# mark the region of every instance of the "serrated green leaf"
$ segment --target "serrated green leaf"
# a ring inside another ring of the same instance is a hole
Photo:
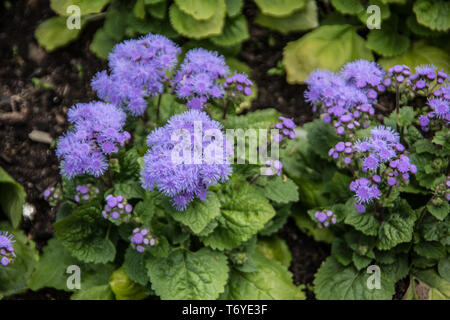
[[[69,265],[78,265],[79,261],[70,255],[56,238],[51,238],[43,250],[43,252],[35,269],[28,282],[29,289],[36,291],[42,288],[48,287],[55,288],[55,289],[68,291],[67,284],[67,280],[69,276],[66,272]]]
[[[170,17],[170,21],[175,30],[182,35],[189,38],[199,39],[221,34],[223,27],[226,13],[224,0],[217,0],[218,5],[215,7],[215,11],[212,17],[206,20],[196,20],[191,16],[183,12],[175,3],[171,5],[169,13]]]
[[[144,299],[149,295],[145,293],[145,288],[138,284],[132,281],[128,275],[125,271],[123,265],[122,267],[113,272],[109,281],[109,284],[117,300],[140,300]]]
[[[94,206],[88,203],[75,211],[69,216],[55,223],[56,235],[66,250],[74,257],[84,262],[101,263],[105,263],[113,260],[115,256],[116,251],[115,247],[107,236],[107,230],[108,226],[107,221],[101,216],[101,210],[98,206]]]
[[[361,214],[356,211],[352,205],[347,207],[347,214],[345,218],[344,222],[352,226],[366,235],[372,236],[376,236],[378,234],[378,230],[381,224],[374,218],[372,214],[366,213]]]
[[[322,26],[307,34],[298,40],[288,43],[284,50],[283,57],[283,64],[287,73],[287,80],[289,84],[302,83],[307,78],[311,71],[319,68],[333,71],[337,71],[347,62],[359,59],[373,60],[372,52],[366,46],[364,39],[360,37],[352,26],[348,25],[331,25],[327,26]]]
[[[146,265],[149,276],[154,290],[163,300],[173,299],[180,300],[192,300],[217,299],[223,291],[228,279],[228,275],[229,269],[225,255],[207,248],[203,248],[196,252],[192,252],[184,249],[178,249],[172,250],[168,258],[149,258]]]
[[[125,253],[124,262],[124,269],[127,274],[131,280],[141,285],[145,286],[149,281],[145,264],[145,255],[136,251],[134,248],[128,247]]]
[[[268,201],[256,188],[240,177],[234,176],[225,184],[221,185],[221,188],[217,191],[217,195],[221,204],[221,214],[218,218],[219,226],[209,235],[205,237],[200,237],[201,241],[214,249],[224,250],[225,249],[233,249],[249,239],[265,226],[265,224],[275,215],[275,211]]]
[[[232,46],[240,43],[248,39],[249,35],[247,21],[244,15],[239,15],[238,17],[232,18],[226,20],[225,25],[220,35],[211,37],[209,40],[216,45],[221,46]]]
[[[433,259],[440,259],[445,257],[447,253],[445,248],[442,244],[437,241],[421,241],[414,246],[414,251],[418,254],[426,258]]]
[[[177,221],[189,227],[195,234],[199,234],[203,232],[206,227],[216,218],[220,215],[220,203],[218,197],[214,193],[210,192],[206,200],[204,201],[198,200],[198,199],[191,203],[185,211],[180,211],[172,210],[170,213],[173,218]]]
[[[417,21],[421,24],[433,30],[442,31],[447,31],[450,27],[450,2],[443,0],[418,0],[414,2],[413,10],[416,15]]]
[[[0,296],[8,296],[22,291],[26,289],[28,280],[31,275],[36,264],[38,255],[33,241],[27,239],[26,235],[20,230],[15,229],[8,223],[4,222],[0,222],[0,230],[5,231],[14,236],[15,243],[13,244],[16,257],[13,263],[6,266],[0,266]]]
[[[410,46],[410,41],[408,37],[404,35],[398,33],[389,28],[382,28],[380,29],[375,29],[370,31],[367,37],[367,46],[368,48],[385,57],[392,57],[404,54]]]
[[[0,166],[0,204],[1,208],[8,218],[13,227],[16,228],[19,224],[22,217],[23,205],[25,204],[26,194],[22,186],[18,183],[4,170]]]
[[[356,270],[361,270],[365,268],[369,265],[372,260],[372,258],[366,256],[360,255],[355,252],[354,251],[352,255],[352,259],[354,266],[358,269]]]
[[[416,18],[415,15],[411,15],[406,20],[408,28],[415,34],[424,37],[433,37],[441,35],[441,33],[436,31],[434,31],[418,23]]]
[[[261,186],[264,194],[268,199],[276,203],[281,204],[286,204],[290,202],[295,202],[299,200],[298,189],[297,185],[290,179],[285,177],[278,176],[270,178],[263,182]]]
[[[450,211],[450,206],[448,203],[448,201],[443,201],[443,203],[439,206],[432,204],[431,203],[427,205],[427,210],[434,216],[438,219],[440,220],[444,220],[448,215]]]
[[[318,19],[318,13],[317,6],[315,1],[309,1],[302,9],[295,12],[285,17],[276,17],[259,13],[258,14],[255,19],[255,23],[267,28],[278,31],[284,34],[291,32],[299,31],[303,31],[315,28],[319,26]]]
[[[220,298],[230,300],[304,300],[305,296],[301,289],[292,283],[292,275],[287,268],[277,261],[268,259],[264,254],[256,250],[252,256],[252,260],[256,266],[258,271],[254,272],[241,272],[234,269],[231,271],[230,278],[225,294]]]
[[[432,143],[427,139],[420,139],[415,142],[413,146],[414,146],[416,152],[420,154],[421,153],[428,153],[437,155],[439,153],[439,149]]]
[[[215,13],[217,8],[220,4],[220,0],[174,0],[179,9],[185,13],[191,16],[196,20],[206,20],[212,18]]]
[[[352,257],[353,253],[352,251],[347,245],[344,240],[343,240],[339,238],[335,238],[332,243],[331,249],[331,253],[334,258],[340,263],[345,266],[348,266],[352,261]]]
[[[59,17],[53,17],[44,21],[44,22],[39,25],[35,32],[35,36],[39,44],[43,47],[49,52],[66,45],[71,42],[78,38],[82,28],[85,24],[85,20],[81,18],[80,25],[81,29],[68,29],[66,23],[66,18],[57,16]]]
[[[124,198],[129,199],[143,199],[145,196],[145,191],[142,187],[139,181],[129,180],[127,181],[122,182],[124,183],[118,183],[114,185],[114,195],[122,195]]]
[[[375,275],[367,273],[365,269],[359,271],[352,265],[346,267],[342,265],[333,257],[328,257],[315,275],[314,284],[314,291],[317,299],[322,300],[390,300],[395,292],[395,282],[387,272],[380,268],[380,289],[369,289],[367,284],[368,278]]]
[[[391,213],[387,219],[381,223],[378,236],[377,247],[380,250],[388,250],[394,247],[399,243],[408,242],[412,239],[415,217],[411,216],[406,218],[399,214]]]
[[[303,8],[308,0],[255,0],[255,2],[263,14],[277,17],[281,17],[286,16],[292,13],[296,10]]]
[[[234,17],[241,13],[244,3],[244,1],[242,0],[227,0],[225,1],[226,5],[226,11],[228,16],[230,17]]]
[[[408,66],[413,69],[417,66],[421,65],[432,64],[439,68],[441,68],[445,71],[450,70],[450,58],[449,54],[445,51],[439,48],[428,45],[424,42],[415,42],[412,46],[406,53],[398,57],[388,58],[379,59],[378,63],[386,69],[386,70],[397,64],[404,64]]]
[[[71,11],[67,12],[68,7],[74,5],[78,6],[80,10],[80,15],[86,15],[94,13],[98,13],[102,11],[106,4],[110,2],[110,0],[50,0],[50,6],[58,15],[63,16],[69,16],[74,13]]]

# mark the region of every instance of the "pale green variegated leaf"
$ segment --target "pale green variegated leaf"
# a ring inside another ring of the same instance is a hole
[[[109,285],[117,300],[140,300],[144,299],[149,295],[145,291],[144,287],[132,281],[125,270],[123,266],[112,273],[111,277],[109,281]]]
[[[326,25],[318,28],[295,41],[288,43],[284,50],[283,59],[283,64],[286,70],[288,83],[302,83],[312,71],[319,68],[337,72],[345,63],[359,59],[373,60],[373,56],[370,50],[366,46],[364,39],[359,36],[353,26],[347,25]]]
[[[258,271],[254,272],[243,272],[232,269],[229,282],[225,292],[220,299],[233,300],[304,300],[305,296],[301,289],[293,284],[292,279],[292,274],[288,271],[286,266],[275,260],[270,260],[257,249],[252,256],[252,262],[255,264]]]
[[[78,12],[69,8],[69,7],[74,5],[78,7],[82,16],[94,13],[98,13],[102,11],[105,6],[111,1],[109,0],[50,0],[50,7],[57,13],[61,16],[69,16]]]
[[[226,256],[222,253],[216,252],[208,248],[203,248],[196,252],[192,252],[182,248],[171,251],[167,258],[150,257],[147,261],[146,267],[152,284],[152,289],[164,300],[194,300],[217,299],[223,291],[228,279],[228,275],[229,269]]]
[[[224,0],[218,0],[218,4],[212,17],[206,20],[196,20],[191,16],[183,12],[175,3],[171,5],[169,13],[170,17],[170,21],[173,27],[177,32],[186,37],[196,39],[200,39],[215,35],[221,34],[225,20],[226,10]]]
[[[265,196],[270,200],[276,203],[285,204],[291,202],[295,202],[299,200],[298,188],[296,184],[290,179],[286,177],[277,176],[275,177],[262,177],[258,180],[258,184],[262,189]]]
[[[421,65],[432,64],[442,69],[447,72],[450,70],[450,55],[445,51],[439,48],[428,45],[424,42],[415,42],[412,46],[406,53],[398,57],[381,59],[377,62],[382,65],[386,70],[397,64],[404,64],[408,66],[413,69],[417,66]]]
[[[207,236],[200,238],[203,243],[215,249],[223,250],[233,249],[249,239],[265,226],[265,224],[275,215],[275,211],[268,201],[256,188],[240,177],[234,176],[225,184],[221,185],[221,188],[216,192],[221,204],[221,215],[217,218],[219,223],[218,227],[212,233]]]
[[[80,29],[68,29],[66,23],[67,18],[63,17],[53,17],[46,20],[38,26],[35,32],[35,36],[39,44],[43,47],[48,51],[52,51],[63,46],[64,46],[78,38],[82,28],[85,24],[85,20],[81,19],[80,25]]]
[[[247,21],[244,15],[239,15],[238,17],[232,18],[226,20],[225,25],[220,35],[211,37],[209,40],[216,45],[221,46],[232,46],[240,43],[248,39],[249,35]]]
[[[202,201],[198,199],[191,203],[185,211],[171,210],[170,215],[177,221],[189,227],[189,229],[196,234],[202,233],[209,223],[220,215],[220,204],[219,200],[216,195],[212,192],[210,192],[206,200]]]
[[[284,34],[286,34],[290,32],[303,31],[315,28],[319,26],[318,17],[318,12],[316,2],[311,0],[300,10],[298,10],[291,14],[285,17],[276,17],[259,13],[258,14],[255,19],[255,23],[256,23],[264,27],[278,31]]]
[[[263,14],[277,17],[281,17],[289,15],[295,11],[300,9],[305,5],[308,0],[255,0],[255,2]]]
[[[357,15],[359,13],[365,9],[360,0],[331,0],[331,4],[336,8],[336,10],[343,14]]]
[[[289,268],[292,260],[292,256],[288,246],[285,241],[277,236],[273,236],[269,238],[264,238],[258,241],[257,245],[257,249],[264,254],[267,258],[271,260],[275,260],[279,262],[287,268]]]
[[[450,2],[445,0],[418,0],[414,2],[413,10],[416,15],[417,21],[421,24],[433,30],[442,31],[446,31],[450,29]]]
[[[225,0],[226,6],[226,11],[228,16],[230,17],[234,17],[241,13],[244,4],[244,0]]]

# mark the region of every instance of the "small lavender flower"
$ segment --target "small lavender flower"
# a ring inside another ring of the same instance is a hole
[[[174,115],[165,126],[156,129],[147,137],[147,144],[150,148],[144,158],[145,165],[141,173],[141,180],[145,190],[151,190],[155,187],[164,194],[172,198],[174,205],[178,210],[183,211],[195,196],[202,200],[206,200],[208,187],[228,180],[232,171],[228,158],[232,152],[222,132],[222,126],[219,122],[211,120],[206,113],[196,110],[191,110],[181,114]],[[214,139],[208,136],[208,132],[214,135]]]
[[[109,56],[109,65],[111,72],[109,75],[106,71],[99,72],[93,79],[91,84],[94,90],[96,90],[100,98],[116,106],[122,106],[133,115],[136,116],[143,114],[147,106],[146,98],[159,95],[163,93],[165,84],[169,79],[167,75],[175,66],[177,62],[177,57],[181,52],[180,48],[173,42],[167,38],[160,35],[149,34],[137,40],[127,40],[115,46]]]
[[[330,224],[336,224],[337,220],[336,221],[336,216],[334,216],[334,213],[330,210],[327,210],[323,211],[316,211],[314,214],[314,216],[318,223],[318,227],[321,228],[330,226]]]
[[[210,51],[199,48],[193,49],[187,52],[184,60],[180,68],[176,73],[171,82],[172,87],[179,99],[187,100],[187,107],[191,109],[202,109],[207,101],[211,98],[214,99],[222,98],[225,92],[221,81],[228,75],[229,69],[223,56],[219,56],[217,52]]]
[[[240,95],[243,96],[250,96],[252,93],[251,85],[252,87],[253,83],[250,79],[249,81],[248,77],[244,74],[240,73],[235,73],[233,76],[227,77],[223,86],[223,87],[233,99],[234,98]]]
[[[264,174],[268,176],[271,176],[275,174],[278,176],[280,176],[282,172],[283,164],[278,160],[269,160],[265,163],[267,167],[264,172]]]
[[[92,102],[74,105],[68,112],[68,121],[73,124],[73,129],[69,131],[59,139],[56,150],[56,154],[61,160],[61,173],[65,176],[70,179],[77,175],[84,174],[89,174],[96,177],[101,176],[108,167],[105,156],[118,151],[118,145],[122,146],[131,137],[130,134],[122,129],[125,123],[126,115],[123,111],[113,105],[101,102]]]
[[[152,236],[149,230],[145,228],[135,228],[131,237],[131,244],[134,249],[140,253],[144,252],[146,248],[151,247],[152,247],[158,244],[158,242],[156,238]]]
[[[450,120],[450,105],[449,100],[442,99],[438,98],[433,98],[435,99],[429,99],[428,101],[428,105],[430,106],[437,118],[445,119],[446,121]]]
[[[14,262],[16,255],[14,251],[13,243],[15,243],[15,241],[13,235],[5,231],[1,231],[3,232],[0,232],[0,265],[4,267],[5,267]]]
[[[275,124],[274,127],[279,130],[281,134],[280,134],[278,138],[278,142],[280,142],[285,138],[290,139],[294,139],[295,137],[295,128],[296,126],[292,118],[279,117],[280,122]]]
[[[358,204],[367,204],[371,202],[375,199],[378,199],[380,195],[380,192],[377,186],[372,184],[368,179],[364,178],[360,178],[350,183],[350,190],[353,191],[358,202]]]
[[[90,184],[84,185],[80,185],[76,186],[76,195],[75,193],[74,199],[77,203],[81,203],[86,202],[94,198],[99,194],[100,190],[95,186],[89,183]]]
[[[50,206],[56,206],[61,200],[63,196],[61,188],[58,184],[56,187],[50,187],[44,190],[43,194],[43,198],[48,202]]]
[[[118,225],[123,222],[128,222],[130,219],[133,210],[133,206],[127,202],[127,201],[122,195],[114,196],[110,194],[106,198],[106,204],[102,213],[103,217]]]

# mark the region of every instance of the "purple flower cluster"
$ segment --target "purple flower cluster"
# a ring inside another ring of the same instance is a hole
[[[378,92],[385,92],[385,87],[382,82],[384,78],[384,72],[376,63],[363,60],[359,60],[345,65],[339,73],[334,73],[330,71],[317,70],[312,72],[306,82],[308,85],[305,95],[306,100],[313,105],[313,112],[319,108],[323,114],[322,117],[324,122],[329,123],[333,122],[334,127],[339,135],[343,135],[347,130],[352,131],[358,128],[363,124],[364,128],[369,125],[368,118],[375,113],[372,105],[377,102]]]
[[[179,99],[187,100],[187,107],[191,109],[202,109],[207,101],[211,98],[215,99],[223,97],[225,92],[221,81],[229,74],[229,69],[223,56],[219,56],[217,52],[210,51],[200,48],[188,51],[183,62],[171,82],[174,90]],[[237,78],[243,80],[242,76]],[[238,80],[235,77],[234,81]]]
[[[102,213],[104,218],[116,223],[121,222],[128,222],[133,210],[133,206],[127,202],[127,201],[122,195],[114,196],[110,194],[106,198],[106,204]]]
[[[244,74],[240,73],[235,73],[233,76],[227,77],[224,84],[223,83],[223,88],[227,90],[228,91],[231,98],[235,98],[238,94],[242,94],[245,96],[250,96],[252,93],[251,85],[252,87],[253,83],[250,79],[249,81],[248,77]]]
[[[7,266],[12,263],[16,257],[14,250],[13,244],[15,241],[12,235],[7,232],[3,231],[1,232],[0,233],[0,264],[3,266]]]
[[[172,70],[177,63],[177,57],[181,51],[176,44],[164,36],[149,34],[137,40],[127,40],[115,46],[109,57],[110,75],[105,71],[98,73],[93,79],[91,84],[94,90],[96,90],[100,98],[116,106],[122,106],[133,115],[136,116],[143,114],[147,106],[147,102],[145,98],[162,94],[164,90],[164,86],[169,80],[167,72]]]
[[[88,185],[80,185],[76,186],[76,193],[74,197],[74,200],[78,203],[80,203],[88,201],[96,197],[99,193],[99,189],[91,184],[86,184]]]
[[[198,110],[190,110],[182,114],[177,114],[170,118],[167,124],[154,130],[147,138],[147,144],[150,148],[144,158],[145,166],[141,172],[141,180],[145,189],[151,190],[155,187],[164,194],[172,198],[176,208],[181,211],[196,197],[202,200],[206,199],[209,186],[228,180],[232,170],[227,156],[231,153],[222,131],[222,126],[219,122],[211,120],[207,114]]]
[[[126,114],[121,110],[113,105],[101,102],[92,102],[74,105],[68,112],[68,121],[73,124],[73,129],[69,131],[62,137],[58,141],[56,152],[57,156],[62,159],[61,164],[61,173],[70,179],[79,174],[89,174],[96,177],[101,176],[108,167],[105,156],[109,155],[118,151],[118,145],[123,145],[130,138],[130,134],[122,129],[126,119]]]
[[[278,160],[270,160],[266,161],[266,167],[264,171],[264,175],[271,176],[275,174],[278,176],[280,176],[282,172],[283,164]]]
[[[152,236],[148,229],[144,228],[135,228],[131,237],[131,242],[134,249],[140,253],[143,253],[147,247],[152,247],[158,244],[158,242],[156,238]]]
[[[355,209],[360,213],[364,213],[366,209],[364,205],[370,203],[373,199],[378,199],[380,195],[380,191],[377,185],[372,183],[371,181],[366,178],[360,178],[350,183],[350,190],[355,193],[355,196],[357,200],[357,203],[354,203]]]
[[[63,195],[62,192],[61,188],[58,186],[56,187],[50,187],[44,190],[43,195],[44,199],[52,206],[56,206],[59,201],[61,200]]]
[[[329,150],[328,155],[334,159],[338,159],[342,154],[343,158],[343,162],[347,165],[351,164],[353,154],[354,152],[353,144],[350,142],[346,142],[340,141],[334,147]]]
[[[296,126],[292,118],[279,117],[280,122],[275,124],[274,127],[279,130],[282,133],[277,136],[278,142],[282,142],[283,138],[291,139],[295,139],[295,128]]]
[[[333,211],[329,210],[324,210],[326,211],[316,211],[314,214],[315,219],[319,222],[318,223],[319,228],[327,227],[331,225],[329,224],[336,224],[337,221],[335,216],[334,215]]]

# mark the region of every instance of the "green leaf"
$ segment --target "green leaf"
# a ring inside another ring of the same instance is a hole
[[[81,18],[80,25],[81,29],[68,29],[66,23],[66,18],[58,16],[59,17],[53,17],[44,21],[44,22],[39,25],[35,32],[35,36],[39,44],[45,48],[49,52],[66,45],[71,42],[78,38],[82,28],[84,26],[85,20]]]
[[[437,155],[439,152],[439,150],[430,140],[426,139],[419,139],[421,140],[417,140],[413,145],[415,149],[416,153],[428,153]]]
[[[355,15],[359,13],[364,10],[365,10],[364,6],[361,4],[360,0],[331,0],[331,4],[336,8],[336,10],[343,14],[346,14]]]
[[[288,218],[291,214],[291,206],[290,204],[288,205],[283,205],[280,207],[274,208],[276,209],[276,213],[275,217],[268,221],[265,225],[263,229],[259,231],[259,234],[265,236],[269,236],[277,232],[284,226],[287,221]]]
[[[296,11],[290,15],[285,17],[276,17],[264,14],[259,12],[255,19],[255,23],[267,28],[278,31],[284,34],[291,32],[302,31],[313,29],[319,26],[318,17],[318,12],[316,2],[311,0],[300,10]]]
[[[214,249],[224,250],[225,249],[233,249],[249,239],[265,226],[265,224],[275,215],[275,211],[268,201],[256,188],[240,177],[234,176],[226,184],[222,184],[220,189],[216,192],[221,204],[221,214],[218,218],[219,226],[209,235],[205,237],[200,237],[201,241]]]
[[[13,227],[16,228],[19,224],[22,217],[23,210],[23,206],[26,198],[26,194],[22,186],[15,181],[7,172],[0,167],[0,205],[4,213],[5,213]]]
[[[347,266],[352,262],[352,258],[353,252],[347,245],[345,241],[339,238],[335,238],[332,243],[331,249],[331,253],[334,258],[340,263],[345,266]]]
[[[105,21],[103,26],[103,30],[105,31],[109,38],[113,39],[116,41],[120,41],[124,38],[127,25],[126,23],[127,15],[130,13],[121,6],[115,1],[108,9],[106,15]]]
[[[276,203],[281,204],[285,204],[291,202],[295,202],[299,200],[298,187],[290,178],[278,176],[273,178],[267,178],[265,177],[258,179],[258,182],[264,178],[266,178],[265,181],[261,182],[261,186],[264,194],[268,199]]]
[[[101,285],[92,287],[85,290],[82,290],[78,291],[71,296],[72,301],[73,300],[114,300],[114,293],[113,293],[109,284],[105,284],[107,285]]]
[[[310,72],[318,68],[333,71],[337,71],[347,62],[359,59],[373,60],[372,52],[366,46],[364,39],[360,37],[352,26],[348,25],[331,25],[327,26],[322,26],[307,34],[298,40],[288,43],[284,50],[283,59],[283,64],[287,73],[287,80],[289,84],[301,83],[307,78]]]
[[[394,110],[389,117],[389,118],[393,120],[400,126],[408,126],[412,124],[415,119],[415,112],[413,108],[409,106],[406,106],[399,109],[399,113],[397,116],[397,111]]]
[[[167,2],[164,1],[157,4],[147,7],[147,10],[151,16],[157,19],[165,19],[166,16]]]
[[[426,258],[433,259],[440,259],[446,257],[446,253],[447,253],[446,249],[442,244],[437,241],[421,241],[414,246],[414,251],[418,254]]]
[[[30,239],[29,241],[23,231],[12,228],[10,224],[5,222],[0,222],[0,230],[5,231],[14,236],[15,243],[13,244],[16,257],[15,261],[11,264],[5,267],[3,266],[0,267],[0,296],[8,296],[22,291],[26,289],[28,280],[32,273],[37,261],[38,254],[35,248],[35,244]]]
[[[175,3],[171,5],[169,15],[170,13],[170,21],[175,30],[182,35],[189,38],[199,39],[221,34],[223,27],[226,13],[224,0],[218,0],[213,16],[206,20],[196,20],[191,16],[183,12]]]
[[[142,187],[140,183],[138,181],[130,180],[129,180],[122,183],[118,183],[114,185],[114,195],[121,195],[127,199],[143,199],[145,196],[145,191]]]
[[[438,267],[438,271],[441,277],[443,277],[445,280],[450,282],[450,259],[449,257],[445,257],[445,258],[439,260]]]
[[[308,0],[255,0],[255,2],[263,14],[277,17],[281,17],[286,16],[292,13],[296,10],[303,8]]]
[[[146,13],[144,0],[137,0],[133,8],[133,13],[137,18],[141,19],[145,19]]]
[[[304,127],[307,132],[307,138],[308,142],[311,147],[311,151],[317,154],[323,159],[328,160],[329,158],[328,153],[329,149],[337,143],[340,139],[335,130],[332,126],[326,123],[319,119],[313,121],[305,124]]]
[[[433,30],[442,31],[447,31],[450,27],[450,2],[443,0],[418,0],[414,2],[413,10],[416,15],[417,21],[421,24]]]
[[[74,13],[72,11],[67,12],[67,8],[72,5],[75,5],[79,7],[81,15],[86,15],[94,13],[100,13],[106,5],[111,0],[50,0],[50,7],[57,13],[61,16],[69,16]]]
[[[392,57],[404,54],[410,46],[410,41],[408,37],[404,35],[400,34],[390,28],[384,27],[380,29],[375,29],[370,31],[367,37],[367,47],[372,50],[384,57]]]
[[[243,272],[232,269],[229,282],[226,293],[220,298],[228,300],[304,300],[305,296],[301,289],[292,283],[292,275],[283,264],[277,261],[268,259],[264,254],[256,250],[252,256],[252,260],[256,266],[258,271],[254,272]]]
[[[124,262],[124,269],[127,274],[131,280],[141,285],[145,286],[149,281],[145,264],[145,255],[136,251],[134,248],[128,247],[125,253]]]
[[[125,273],[124,267],[122,267],[113,272],[109,281],[109,284],[117,300],[140,300],[144,299],[149,295],[145,292],[145,288],[131,280],[126,272]]]
[[[244,1],[242,0],[226,0],[226,11],[228,16],[230,17],[234,17],[241,13],[244,3]]]
[[[318,228],[316,223],[313,222],[307,214],[303,213],[297,213],[293,215],[294,219],[298,228],[307,235],[313,237],[314,240],[329,243],[333,242],[333,233],[327,228],[321,228],[323,229]]]
[[[446,218],[450,211],[450,206],[448,203],[448,201],[443,201],[441,205],[439,206],[432,204],[431,203],[427,205],[427,210],[434,216],[438,219],[440,220],[444,220]]]
[[[418,23],[416,18],[415,15],[411,15],[406,20],[408,28],[415,34],[424,37],[433,37],[441,35],[441,33],[436,31],[434,31]]]
[[[66,250],[74,257],[84,262],[101,263],[105,263],[113,260],[115,256],[116,251],[115,247],[108,237],[106,231],[108,227],[107,221],[102,217],[100,208],[88,203],[72,213],[71,215],[55,223],[56,235]]]
[[[414,214],[410,214],[410,217],[405,217],[404,214],[390,213],[387,219],[381,223],[379,231],[377,244],[377,248],[381,250],[388,250],[394,247],[399,243],[408,242],[412,240],[414,225],[416,218]]]
[[[184,249],[178,249],[172,250],[168,258],[157,258],[153,257],[148,260],[146,266],[153,288],[158,295],[164,300],[196,300],[217,299],[223,291],[228,279],[228,275],[229,269],[225,255],[207,248],[203,248],[196,252],[192,252]]]
[[[354,265],[357,269],[357,270],[361,270],[369,265],[373,259],[369,257],[357,254],[356,252],[353,252],[352,256],[352,260]]]
[[[177,221],[189,227],[192,232],[196,234],[202,233],[209,223],[213,220],[220,215],[220,203],[218,198],[214,193],[210,192],[206,200],[202,201],[197,199],[191,204],[188,207],[185,211],[181,211],[171,210],[170,215]]]
[[[258,241],[257,245],[257,249],[266,256],[269,260],[275,260],[279,262],[287,268],[289,268],[292,260],[292,256],[288,246],[285,241],[277,236],[273,236],[273,237],[261,240]]]
[[[179,9],[185,13],[191,16],[196,20],[206,20],[212,18],[215,13],[217,8],[220,4],[220,0],[174,0]]]
[[[67,280],[69,276],[66,272],[69,265],[78,265],[79,261],[70,255],[56,238],[51,238],[44,248],[41,256],[35,270],[29,280],[28,285],[30,289],[35,291],[47,287],[55,288],[55,289],[68,291],[67,284]]]
[[[450,237],[450,220],[448,219],[441,222],[432,215],[426,215],[422,221],[421,227],[421,231],[425,239],[429,241],[440,241],[446,238],[446,237]]]
[[[412,46],[406,53],[398,57],[391,58],[387,58],[379,59],[378,63],[386,69],[386,70],[397,64],[404,64],[408,66],[413,69],[417,66],[421,65],[432,64],[439,68],[443,68],[445,72],[446,71],[450,70],[450,55],[445,51],[439,48],[428,45],[424,42],[415,42]]]
[[[314,284],[314,292],[318,300],[390,300],[395,292],[395,281],[391,277],[391,275],[380,268],[380,289],[371,289],[367,286],[368,278],[374,275],[367,273],[365,269],[358,270],[352,265],[346,267],[342,265],[333,257],[328,257],[315,275]]]
[[[87,264],[82,267],[81,274],[82,274],[81,279],[80,289],[75,292],[71,297],[72,300],[114,300],[114,295],[109,284],[110,277],[115,269],[115,266],[112,264]]]
[[[109,54],[116,43],[116,41],[108,35],[104,28],[100,28],[102,29],[98,29],[94,35],[93,39],[90,46],[90,50],[95,53],[98,57],[103,59],[107,59]]]
[[[364,213],[362,214],[357,212],[354,208],[352,204],[346,206],[346,216],[344,220],[345,223],[350,225],[354,227],[355,229],[360,231],[366,235],[372,236],[376,236],[378,234],[378,230],[380,226],[380,224],[374,217],[371,213]]]
[[[232,46],[240,43],[248,39],[249,35],[247,21],[244,15],[240,15],[234,18],[227,19],[224,27],[220,35],[211,37],[209,40],[216,45],[221,46]]]

